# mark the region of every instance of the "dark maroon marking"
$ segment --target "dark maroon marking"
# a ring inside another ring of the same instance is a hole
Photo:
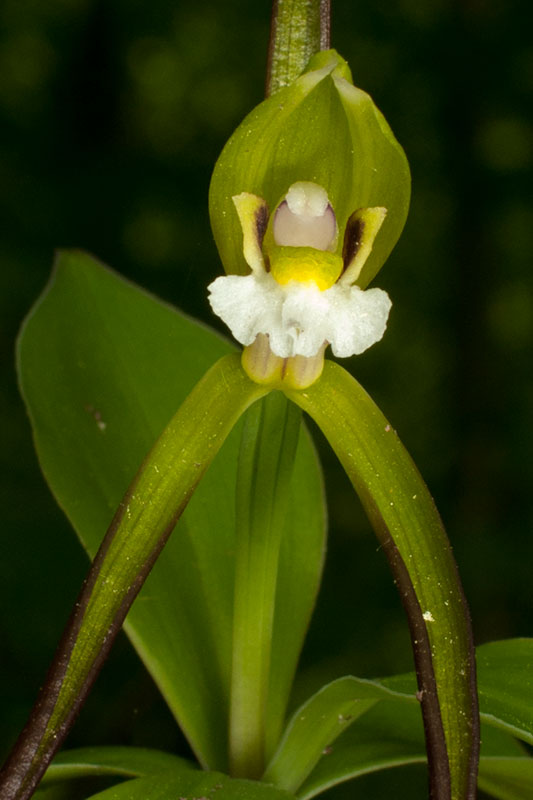
[[[356,255],[360,248],[364,234],[365,222],[360,216],[356,217],[360,210],[358,210],[351,215],[347,223],[344,239],[342,256],[344,268],[343,271],[345,271]]]
[[[262,245],[268,222],[269,213],[267,204],[265,202],[256,210],[255,215],[256,233],[258,242],[260,247],[262,247]]]

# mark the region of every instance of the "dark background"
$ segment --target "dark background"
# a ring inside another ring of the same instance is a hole
[[[2,396],[2,551],[0,561],[0,751],[5,751],[29,709],[87,567],[83,553],[43,482],[32,449],[29,426],[17,391],[12,348],[20,322],[47,280],[55,247],[83,247],[153,292],[216,326],[207,306],[205,287],[221,270],[208,225],[207,192],[211,169],[226,139],[245,114],[262,99],[270,7],[268,0],[186,3],[179,0],[4,0],[0,7],[0,271]],[[385,0],[369,3],[333,0],[333,44],[350,63],[356,84],[372,94],[407,153],[413,173],[413,200],[405,233],[375,284],[389,291],[395,305],[384,342],[348,364],[398,430],[434,494],[452,540],[472,612],[477,643],[531,633],[532,516],[531,441],[533,302],[532,94],[533,47],[526,9],[506,0]],[[330,543],[323,589],[303,657],[303,672],[312,680],[350,673],[371,677],[412,668],[406,625],[384,558],[333,456],[319,441],[329,489]],[[173,723],[126,640],[122,636],[68,744],[116,743],[184,747]],[[373,776],[331,793],[329,797],[380,797],[380,786],[392,780],[399,797],[402,777],[397,771],[382,778]],[[410,797],[424,797],[424,775],[404,770]]]

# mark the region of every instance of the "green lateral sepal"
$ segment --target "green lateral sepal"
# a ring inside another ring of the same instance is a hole
[[[479,726],[474,655],[469,614],[450,546],[439,516],[429,492],[411,459],[391,426],[368,395],[351,375],[334,363],[326,362],[322,377],[308,389],[298,392],[285,389],[286,394],[309,414],[320,427],[338,456],[360,498],[389,561],[408,617],[419,683],[419,698],[423,712],[428,754],[432,800],[469,800],[474,798],[479,750]]]
[[[248,379],[241,367],[239,354],[231,354],[220,359],[197,384],[157,440],[119,506],[90,570],[29,721],[0,776],[0,785],[3,800],[25,800],[30,797],[46,767],[66,736],[104,661],[131,605],[202,476],[241,414],[256,400],[269,391]]]

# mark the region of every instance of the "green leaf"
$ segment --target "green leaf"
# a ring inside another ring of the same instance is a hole
[[[416,684],[415,675],[408,674],[373,681],[351,677],[342,678],[324,687],[297,710],[289,721],[282,741],[264,776],[265,780],[291,792],[300,788],[295,785],[297,776],[309,777],[297,793],[303,800],[314,796],[337,784],[366,773],[395,766],[426,762],[421,716],[415,696]],[[516,740],[500,730],[502,720],[483,713],[482,754],[478,784],[485,792],[503,800],[524,800],[531,792],[533,763]],[[187,767],[187,762],[169,754],[137,748],[104,748],[68,751],[57,756],[44,779],[50,781],[92,774],[114,774],[126,776],[153,774],[176,765]],[[510,675],[517,688],[529,677],[528,658],[532,648],[532,640],[518,639],[484,645],[477,649],[477,659],[480,666],[480,693],[485,696],[485,688],[497,681],[505,685],[505,674]]]
[[[338,740],[329,747],[309,777],[296,793],[299,800],[307,800],[320,794],[335,785],[374,771],[412,764],[425,763],[426,759],[422,721],[417,702],[406,702],[407,698],[389,696],[377,703],[342,734]],[[516,741],[499,731],[484,726],[482,737],[483,742],[479,786],[484,786],[493,772],[497,771],[499,763],[517,764],[520,770],[527,772],[532,761],[524,752]],[[529,795],[523,794],[521,800]]]
[[[305,427],[301,425],[296,456],[291,479],[291,488],[286,509],[286,519],[281,538],[277,577],[276,600],[272,638],[269,691],[267,714],[266,748],[268,756],[277,744],[282,730],[293,680],[301,650],[319,589],[325,555],[327,522],[324,488],[316,454]],[[292,411],[294,425],[294,407]]]
[[[297,792],[298,796],[305,800],[340,782],[380,769],[426,761],[421,717],[416,699],[416,676],[412,673],[371,681],[346,677],[325,687],[296,711],[288,725],[278,751],[264,776],[279,785]],[[532,738],[532,693],[528,690],[531,680],[531,661],[533,654],[533,639],[517,639],[486,644],[477,648],[478,684],[481,703],[482,741],[479,786],[497,798],[524,800],[532,784],[523,784],[531,774],[533,760],[525,758],[525,753],[515,739],[501,734],[500,730],[507,731],[531,744]],[[317,701],[327,700],[329,687],[339,687],[342,697],[344,693],[365,702],[367,698],[373,697],[381,702],[353,724],[335,743],[335,735],[322,749],[321,758],[316,760],[316,766],[302,786],[294,786],[301,764],[311,763],[316,756],[322,731],[314,712],[323,711],[323,725],[334,721],[334,707],[321,706]],[[516,790],[512,782],[514,774],[516,782]]]
[[[40,461],[48,482],[91,556],[95,553],[114,512],[144,456],[187,393],[214,360],[232,349],[220,337],[129,283],[83,253],[62,253],[49,285],[27,321],[19,343],[19,365],[22,388],[32,422]],[[180,533],[171,537],[127,618],[126,629],[203,764],[225,769],[227,765],[227,722],[231,661],[236,466],[240,431],[232,434],[201,483],[178,526]],[[324,532],[321,481],[317,460],[306,435],[299,440],[278,585],[278,605],[289,602],[294,610],[295,641],[284,663],[290,675],[307,622],[321,571]],[[287,632],[274,636],[274,658],[282,663]],[[305,546],[309,563],[297,556]]]
[[[322,729],[315,714],[322,712],[324,728],[328,718],[334,723],[335,705],[328,709],[328,689],[338,686],[339,698],[352,696],[354,703],[373,697],[382,701],[379,709],[374,709],[362,719],[358,719],[353,729],[343,735],[330,754],[324,755],[306,786],[324,787],[335,784],[337,778],[344,780],[373,769],[395,764],[405,758],[407,763],[424,758],[423,733],[415,695],[417,688],[415,675],[411,673],[372,681],[353,678],[343,678],[325,687],[294,713],[274,758],[264,776],[277,784],[293,791],[299,787],[288,782],[295,778],[300,763],[305,763],[305,758],[318,752]],[[533,693],[531,689],[533,658],[533,639],[513,639],[485,644],[476,649],[482,730],[482,760],[480,770],[480,786],[497,797],[506,797],[489,788],[489,777],[501,770],[503,774],[516,763],[520,768],[516,775],[529,775],[532,761],[525,760],[523,750],[513,737],[500,735],[500,730],[508,732],[528,743],[533,743]],[[529,795],[514,793],[508,797],[524,798]],[[325,744],[332,745],[335,737]]]
[[[236,499],[236,542],[232,678],[230,710],[230,771],[233,776],[259,778],[264,769],[265,758],[277,743],[282,726],[292,675],[285,667],[287,653],[282,650],[271,675],[274,624],[292,634],[292,619],[283,605],[275,615],[279,565],[283,530],[301,424],[301,411],[276,391],[248,412],[243,430],[239,460]],[[288,652],[296,655],[288,637]]]
[[[524,757],[502,758],[494,758],[482,759],[478,783],[479,788],[499,800],[526,800],[533,797],[533,759]]]
[[[217,800],[289,800],[293,795],[266,784],[247,780],[230,778],[220,773],[185,770],[182,774],[173,775],[168,773],[158,776],[135,779],[111,788],[92,796],[91,800],[152,800],[202,800],[215,796]]]
[[[158,775],[166,771],[177,771],[196,770],[197,766],[175,755],[158,750],[138,747],[105,746],[101,747],[87,747],[64,751],[56,756],[43,777],[42,785],[55,782],[72,780],[82,777],[102,776],[141,777],[151,775]]]
[[[342,368],[328,361],[320,381],[304,391],[286,391],[287,395],[312,416],[332,445],[359,495],[391,565],[409,618],[426,727],[432,789],[436,798],[463,800],[473,795],[477,750],[477,704],[473,648],[468,613],[450,547],[432,499],[416,468],[390,425],[360,385]]]
[[[339,679],[325,686],[305,703],[294,713],[285,730],[284,736],[265,773],[263,779],[290,791],[296,791],[339,736],[363,714],[379,700],[393,696],[391,692],[377,683],[349,676]],[[402,697],[401,700],[414,701],[412,697]]]
[[[48,785],[37,789],[33,796],[34,800],[72,800],[72,794],[69,786],[66,784],[59,783],[61,784]]]
[[[483,719],[513,734],[528,743],[533,745],[533,639],[520,638],[488,643],[477,648],[476,653],[480,707]]]
[[[426,756],[420,710],[418,704],[399,699],[395,701],[385,701],[377,703],[351,726],[338,740],[325,750],[323,757],[297,792],[297,797],[303,800],[316,796],[328,788],[355,777],[382,769],[416,763],[425,763]]]
[[[476,650],[477,676],[481,720],[488,725],[499,728],[512,734],[527,743],[533,744],[533,698],[532,681],[533,659],[533,639],[520,638],[493,642],[479,646]],[[384,678],[380,683],[393,691],[411,695],[416,689],[416,677],[411,673]]]
[[[292,183],[304,180],[316,182],[324,187],[328,193],[342,234],[349,216],[358,208],[383,206],[388,212],[372,251],[357,281],[363,289],[379,270],[399,237],[407,216],[410,188],[409,170],[405,156],[382,115],[367,94],[353,86],[347,63],[333,51],[326,51],[315,56],[302,76],[263,102],[246,117],[227,143],[215,167],[210,188],[210,211],[212,228],[224,267],[227,273],[246,274],[250,271],[243,257],[242,230],[231,198],[243,192],[253,193],[265,199],[271,210],[278,204]],[[342,252],[344,238],[340,235],[337,251]]]

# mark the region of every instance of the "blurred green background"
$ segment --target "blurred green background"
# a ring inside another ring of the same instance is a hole
[[[0,561],[0,751],[5,752],[29,710],[86,569],[85,556],[43,482],[32,449],[30,430],[16,387],[12,348],[21,321],[48,278],[55,247],[81,247],[182,309],[217,326],[208,309],[205,286],[221,271],[206,215],[210,171],[226,139],[245,114],[262,99],[270,9],[269,0],[186,3],[180,0],[4,0],[0,9],[0,253],[2,381],[2,555]],[[477,642],[532,633],[531,577],[533,561],[532,462],[533,218],[533,41],[520,3],[499,0],[380,0],[373,3],[333,0],[333,44],[349,61],[357,84],[372,94],[407,153],[413,173],[413,201],[405,233],[377,282],[395,301],[385,341],[348,365],[385,412],[412,454],[435,497],[452,541],[472,612]],[[370,677],[412,668],[406,625],[387,565],[335,459],[317,438],[326,469],[330,514],[330,543],[323,588],[302,660],[302,688],[347,672]],[[68,744],[142,744],[187,750],[169,715],[126,640],[122,636]],[[425,796],[423,771],[369,778],[330,793],[329,798],[390,796],[387,781],[413,798]]]

